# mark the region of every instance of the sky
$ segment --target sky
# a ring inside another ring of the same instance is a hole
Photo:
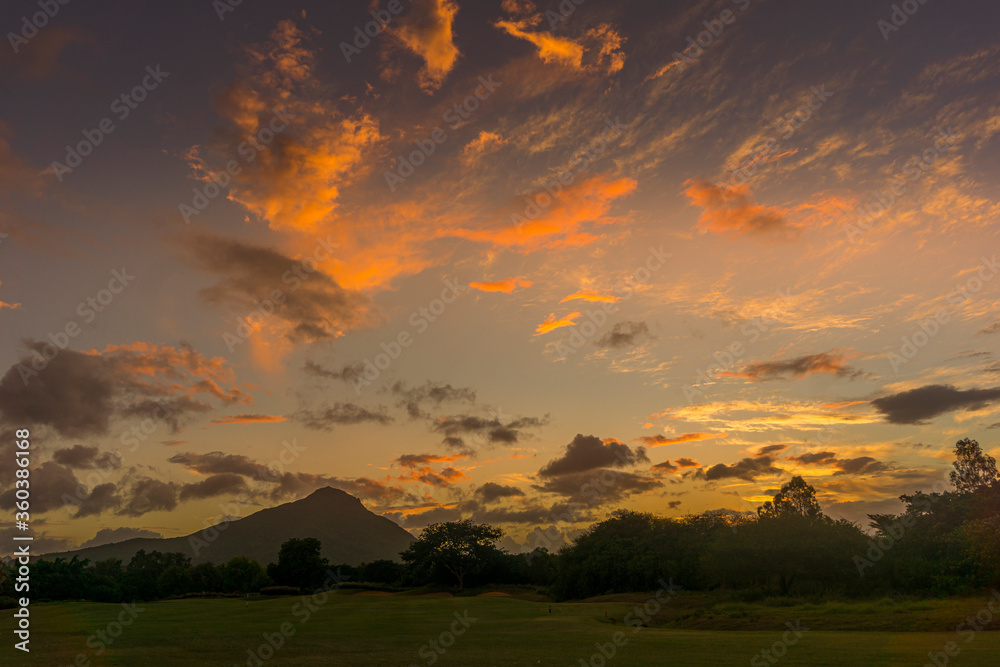
[[[559,546],[620,508],[677,518],[717,510],[750,512],[796,474],[814,486],[825,512],[867,525],[866,514],[900,510],[899,494],[944,488],[956,440],[971,437],[996,456],[1000,411],[998,216],[1000,212],[1000,6],[983,1],[801,3],[784,0],[661,2],[405,0],[358,2],[39,3],[16,0],[0,12],[0,318],[0,508],[9,513],[0,531],[14,533],[16,432],[30,430],[32,526],[39,552],[145,536],[178,536],[333,485],[414,533],[431,523],[466,518],[503,527],[511,550]]]

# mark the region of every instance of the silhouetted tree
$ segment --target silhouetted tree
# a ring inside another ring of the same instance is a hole
[[[321,556],[322,544],[317,538],[292,538],[281,545],[278,562],[268,566],[267,573],[276,585],[294,586],[299,588],[312,590],[321,586],[329,566],[328,559]]]
[[[505,553],[494,544],[505,535],[501,529],[484,524],[477,524],[468,520],[429,525],[423,532],[401,555],[403,561],[409,563],[416,578],[424,581],[439,580],[443,570],[453,576],[460,590],[463,590],[468,575],[477,573],[500,560]]]

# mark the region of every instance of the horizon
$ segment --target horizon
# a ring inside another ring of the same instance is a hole
[[[897,16],[890,1],[805,8],[778,0],[723,0],[672,7],[643,3],[423,0],[358,5],[221,3],[136,9],[117,0],[89,8],[69,3],[35,26],[36,1],[4,7],[0,73],[8,91],[0,115],[0,315],[4,348],[0,386],[0,509],[15,511],[16,432],[30,430],[33,551],[70,551],[97,540],[179,537],[334,487],[416,536],[429,524],[466,519],[503,527],[511,551],[560,547],[622,508],[674,519],[717,510],[751,513],[797,475],[813,486],[824,513],[868,526],[867,515],[902,512],[901,494],[945,489],[957,440],[975,438],[989,456],[1000,457],[1000,296],[998,292],[1000,48],[991,29],[1000,9],[968,3],[978,20],[934,2]],[[7,550],[19,528],[0,521]]]

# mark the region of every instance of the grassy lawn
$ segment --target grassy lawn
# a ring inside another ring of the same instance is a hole
[[[949,662],[963,666],[996,665],[1000,651],[1000,632],[978,632],[968,644],[953,631],[963,617],[981,610],[987,597],[895,604],[872,602],[785,606],[717,603],[699,616],[692,615],[699,598],[682,593],[665,607],[652,628],[614,625],[604,617],[620,619],[646,598],[638,596],[551,605],[507,597],[424,597],[400,595],[330,595],[325,604],[302,605],[305,598],[277,598],[250,602],[233,599],[177,600],[141,604],[138,615],[99,657],[99,639],[87,640],[123,615],[121,605],[88,603],[33,604],[30,665],[247,665],[250,650],[265,644],[264,635],[287,631],[282,645],[264,665],[573,665],[588,664],[604,643],[609,651],[617,632],[619,644],[607,665],[750,665],[758,653],[783,640],[784,622],[800,620],[806,630],[794,644],[779,648],[781,665],[925,665],[928,652],[941,652],[949,641],[956,641],[961,652]],[[930,618],[932,627],[951,628],[942,632],[907,632],[915,618]],[[873,631],[823,629],[844,621]],[[440,654],[431,647],[431,640],[451,645]],[[759,629],[730,629],[729,625],[750,624]],[[679,628],[691,618],[698,629]],[[451,628],[463,631],[452,643]]]

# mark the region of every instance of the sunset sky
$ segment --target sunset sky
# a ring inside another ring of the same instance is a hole
[[[38,551],[143,535],[178,536],[334,485],[415,533],[428,523],[466,518],[503,526],[510,548],[550,547],[621,507],[678,517],[716,509],[751,510],[795,474],[809,481],[827,513],[868,524],[864,514],[898,510],[897,496],[946,481],[955,441],[969,436],[1000,456],[1000,225],[1000,4],[968,0],[893,3],[856,0],[821,4],[774,0],[683,2],[401,0],[369,2],[68,3],[36,30],[37,2],[16,0],[0,11],[0,315],[3,374],[0,384],[0,507],[12,520],[15,429],[32,431],[32,521]]]

